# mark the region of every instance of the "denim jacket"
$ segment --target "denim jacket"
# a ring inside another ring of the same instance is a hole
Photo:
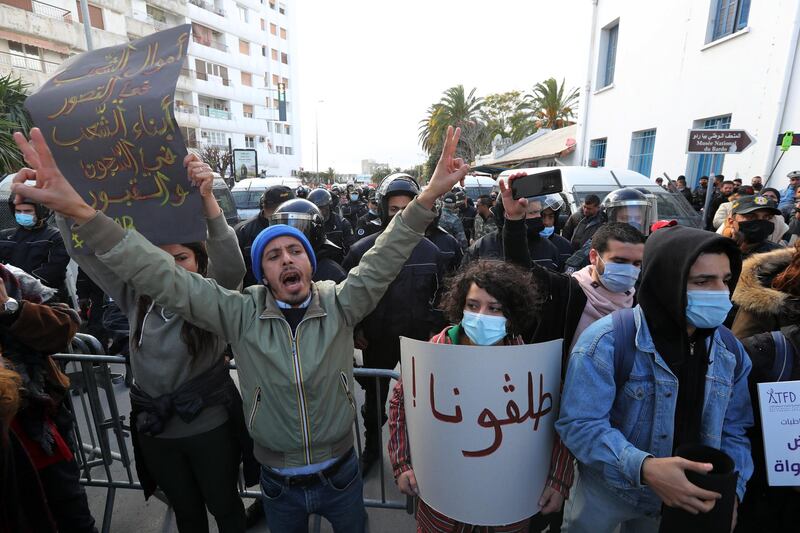
[[[609,488],[620,497],[648,514],[658,513],[662,502],[649,487],[644,486],[640,477],[642,464],[647,457],[667,458],[673,455],[673,431],[679,381],[656,350],[641,308],[637,306],[634,310],[636,352],[633,367],[627,383],[618,390],[614,380],[614,334],[611,315],[600,319],[584,331],[571,353],[556,429],[566,445],[579,461],[582,474],[602,479]],[[751,367],[750,358],[737,340],[737,354],[727,350],[719,334],[715,332],[711,343],[708,369],[706,375],[700,437],[703,444],[724,451],[734,460],[738,472],[737,493],[740,502],[753,469],[749,441],[744,431],[754,423],[747,380]]]

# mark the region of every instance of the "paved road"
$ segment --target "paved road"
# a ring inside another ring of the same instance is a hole
[[[153,496],[145,503],[142,493],[138,490],[118,489],[114,500],[113,513],[110,530],[115,533],[168,533],[177,531],[172,513],[165,503]],[[415,531],[415,520],[403,510],[369,508],[368,512],[369,516],[369,532],[374,533],[395,533]],[[107,499],[106,488],[87,487],[91,510],[100,528]],[[393,481],[387,457],[384,457],[383,470],[385,477],[385,497],[387,501],[405,502],[405,497],[398,492]],[[380,469],[374,466],[365,482],[365,498],[381,499]],[[121,414],[128,418],[130,405],[127,388],[121,383],[113,386],[113,394]],[[79,397],[73,396],[75,403],[82,435],[88,442],[88,435],[84,412]],[[113,479],[127,482],[127,474],[120,461],[115,461],[111,470]],[[92,469],[92,475],[98,479],[104,479],[107,475],[102,467]],[[263,522],[259,526],[249,530],[255,533],[263,533],[269,531]],[[321,531],[328,532],[332,531],[328,523],[322,520]],[[210,531],[217,532],[213,517],[209,516]],[[358,387],[357,400],[360,405],[363,401],[363,394]],[[119,373],[122,369],[119,365],[112,365],[112,371]],[[102,402],[104,411],[108,416],[108,405],[104,398]],[[119,452],[112,434],[112,449]],[[384,443],[388,437],[388,430],[384,427]],[[127,445],[131,458],[133,454],[128,439]],[[245,500],[245,504],[249,505],[252,500]],[[135,468],[131,469],[135,480]]]

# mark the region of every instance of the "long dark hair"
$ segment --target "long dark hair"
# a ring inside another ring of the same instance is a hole
[[[213,334],[210,332],[192,324],[185,320],[181,330],[181,339],[187,346],[192,359],[199,354],[202,347],[213,341]],[[207,276],[209,259],[206,246],[204,242],[193,242],[180,244],[190,250],[194,253],[198,268],[197,272],[204,277]],[[135,332],[135,338],[138,345],[138,339],[141,337],[144,318],[152,304],[152,298],[143,295],[139,297],[137,304],[137,316]]]

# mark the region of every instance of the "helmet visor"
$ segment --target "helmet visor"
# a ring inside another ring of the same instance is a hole
[[[650,213],[650,205],[620,205],[607,208],[607,213],[609,222],[614,222],[627,223],[635,228],[645,235],[649,234],[649,229],[651,220]]]
[[[270,218],[270,224],[283,224],[294,227],[310,238],[311,238],[314,220],[313,219],[314,215],[311,215],[303,213],[275,213]]]

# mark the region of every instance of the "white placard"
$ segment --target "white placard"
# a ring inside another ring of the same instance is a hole
[[[800,486],[800,381],[759,383],[758,389],[768,482],[770,486]]]
[[[562,340],[530,345],[481,347],[437,344],[401,338],[402,368],[406,419],[412,463],[422,500],[438,512],[467,524],[494,526],[515,523],[539,512],[538,501],[548,476],[559,399]]]

